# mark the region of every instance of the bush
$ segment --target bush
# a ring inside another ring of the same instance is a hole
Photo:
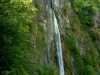
[[[92,39],[92,41],[98,40],[99,37],[98,30],[95,30],[91,31],[90,35]]]
[[[92,66],[92,67],[96,69],[97,67],[97,63],[96,59],[97,57],[96,53],[94,49],[90,49],[92,50],[88,50],[83,60],[84,61],[84,65]]]
[[[35,0],[35,3],[34,4],[37,9],[40,10],[41,8],[39,4],[38,0]]]
[[[86,55],[84,58],[84,63],[85,65],[89,65],[92,66],[93,64],[92,58],[91,55]]]
[[[66,16],[67,12],[67,11],[70,6],[71,6],[70,3],[66,3],[62,8],[63,11]]]
[[[89,11],[83,10],[79,12],[78,11],[78,15],[80,19],[81,24],[84,25],[91,27],[94,26],[94,21],[91,16],[88,12]]]
[[[56,69],[52,66],[42,66],[43,70],[42,74],[38,74],[41,75],[58,75],[56,73]]]
[[[85,66],[82,68],[81,75],[95,75],[94,68],[91,66],[87,66],[89,65]]]
[[[70,34],[69,33],[67,40],[66,39],[66,44],[68,48],[72,54],[80,54],[80,51],[77,45],[77,42],[74,35]]]
[[[84,67],[83,66],[83,61],[81,57],[82,56],[76,55],[75,55],[74,59],[75,57],[75,66],[79,68]],[[80,66],[81,67],[79,67],[79,66]]]

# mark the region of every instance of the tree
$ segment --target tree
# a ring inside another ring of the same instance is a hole
[[[88,66],[83,67],[81,75],[95,75],[94,70],[95,69],[91,66],[90,66],[86,65]]]
[[[33,62],[29,61],[31,59],[26,56],[32,51],[31,46],[31,35],[29,31],[30,25],[32,25],[32,19],[34,16],[36,11],[37,11],[36,9],[31,7],[30,4],[31,0],[1,0],[0,3],[0,41],[1,39],[0,44],[0,57],[1,55],[0,60],[0,74],[5,74],[3,75],[8,74],[6,75],[11,74],[15,73],[14,72],[18,75],[27,75],[27,73],[29,73],[25,68],[24,64],[22,63],[23,58],[24,59],[27,57],[27,60],[26,60],[23,61],[24,62],[28,65],[29,64]],[[20,68],[21,68],[20,71],[23,73],[19,73],[19,67]],[[26,62],[26,61],[27,61],[29,62]]]

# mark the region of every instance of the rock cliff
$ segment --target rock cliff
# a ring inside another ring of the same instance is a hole
[[[98,9],[98,11],[94,11],[91,15],[88,10],[93,10],[88,7],[88,6],[80,8],[82,10],[76,10],[75,7],[75,1],[69,0],[33,0],[33,1],[32,5],[38,9],[38,12],[36,18],[34,19],[35,23],[34,22],[37,35],[36,33],[37,36],[35,37],[34,46],[35,49],[40,50],[40,55],[36,58],[41,60],[38,61],[42,64],[55,66],[57,70],[57,75],[59,74],[59,65],[57,53],[56,43],[55,36],[54,19],[54,15],[55,15],[57,20],[58,26],[60,32],[60,36],[62,48],[62,52],[64,65],[64,69],[65,75],[99,75],[100,73],[100,20],[100,13]],[[84,12],[87,11],[86,14],[81,12]],[[87,18],[88,15],[88,20]],[[81,7],[80,5],[79,7]],[[92,22],[93,20],[93,24]],[[90,14],[87,14],[88,13]]]

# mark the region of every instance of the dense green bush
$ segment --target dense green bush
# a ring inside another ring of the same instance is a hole
[[[94,30],[90,32],[90,36],[92,39],[92,41],[98,40],[99,37],[98,30]]]
[[[76,55],[75,53],[74,57],[75,61],[74,62],[75,65],[78,69],[80,71],[84,64],[81,56],[80,55]],[[79,66],[80,66],[80,67],[79,68]]]
[[[81,24],[84,25],[91,27],[94,26],[94,21],[91,16],[87,15],[87,17],[85,14],[79,13],[81,15],[79,16]],[[82,12],[84,13],[83,10]],[[84,16],[84,17],[83,18],[83,16]]]
[[[96,58],[97,60],[97,56],[96,53],[94,49],[89,49],[91,50],[88,50],[84,58],[83,59],[84,65],[88,65],[91,66],[96,69],[98,64],[97,63]]]
[[[85,66],[82,68],[81,75],[95,75],[94,68],[91,66],[87,66],[89,65]]]
[[[84,24],[86,28],[86,26],[90,27],[94,26],[94,21],[92,17],[92,16],[94,13],[95,12],[99,10],[98,4],[99,6],[98,2],[100,2],[99,0],[95,1],[83,0],[79,1],[81,0],[70,0],[71,2],[71,4],[74,9],[74,10],[77,14],[81,23],[83,26],[81,27],[84,27]],[[84,29],[85,31],[85,27]]]
[[[43,70],[43,74],[40,75],[57,75],[56,69],[52,66],[42,66]]]
[[[35,0],[35,3],[34,4],[37,9],[40,10],[41,8],[39,4],[38,0]]]
[[[97,49],[97,50],[100,56],[100,48]]]
[[[86,55],[84,58],[84,64],[87,65],[93,66],[92,65],[94,64],[92,60],[92,56],[90,55]]]
[[[89,47],[90,46],[92,45],[92,38],[89,36],[85,36],[85,38]]]
[[[70,51],[72,54],[80,54],[80,51],[77,45],[77,42],[75,36],[72,34],[68,34],[68,37],[66,39],[66,43],[67,47]]]

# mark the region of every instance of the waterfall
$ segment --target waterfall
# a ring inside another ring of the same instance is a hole
[[[59,67],[60,75],[65,75],[64,72],[63,57],[62,56],[62,48],[61,43],[60,34],[58,26],[56,17],[55,16],[54,14],[54,20],[55,32],[55,38],[57,51],[58,61]]]

